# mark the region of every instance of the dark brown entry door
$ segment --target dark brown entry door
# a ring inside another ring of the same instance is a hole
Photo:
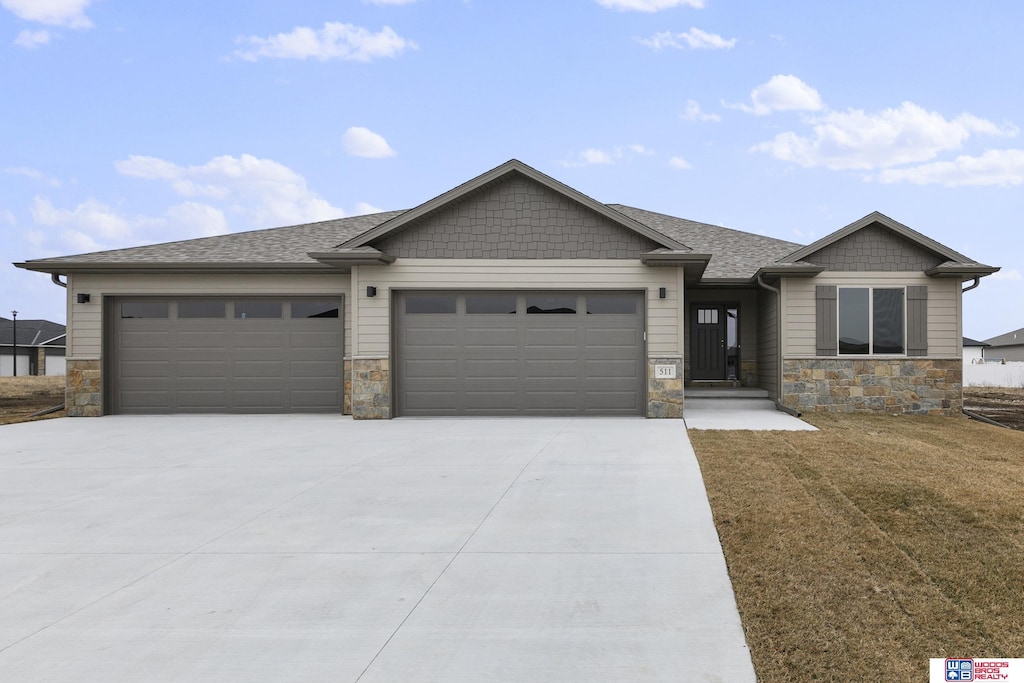
[[[693,380],[726,380],[726,369],[727,313],[724,305],[697,304],[692,308],[691,331],[691,375]]]

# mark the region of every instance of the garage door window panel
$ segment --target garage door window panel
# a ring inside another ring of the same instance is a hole
[[[472,315],[515,315],[517,311],[517,297],[513,295],[494,294],[496,295],[469,295],[465,296],[466,313]]]
[[[236,301],[234,305],[234,317],[237,319],[277,319],[282,318],[282,303],[270,301]]]
[[[178,319],[221,319],[225,317],[227,302],[222,300],[182,300],[178,302]]]
[[[637,297],[629,295],[605,294],[591,294],[586,296],[587,314],[608,315],[635,315],[637,312]]]
[[[293,301],[291,304],[291,318],[339,318],[339,309],[337,301]]]
[[[120,317],[123,319],[165,319],[169,317],[169,302],[121,302],[120,311]]]
[[[577,310],[577,297],[573,296],[557,295],[528,295],[526,299],[526,308],[527,314],[560,314],[565,315],[576,314]]]
[[[405,313],[417,315],[434,314],[454,314],[456,311],[456,296],[452,295],[407,295],[405,301]]]

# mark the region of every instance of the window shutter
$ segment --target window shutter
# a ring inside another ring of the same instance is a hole
[[[928,286],[907,286],[907,356],[926,356],[928,352],[927,316],[928,298]]]
[[[838,354],[837,323],[837,286],[817,285],[816,290],[816,350],[818,356],[832,356]]]

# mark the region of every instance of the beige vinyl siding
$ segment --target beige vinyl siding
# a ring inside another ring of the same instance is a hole
[[[921,273],[869,272],[826,272],[813,278],[785,278],[782,282],[783,299],[786,303],[783,310],[783,357],[814,357],[816,353],[815,318],[815,286],[820,285],[834,285],[839,287],[866,286],[899,287],[922,285],[928,286],[928,357],[958,357],[961,336],[960,281],[954,278],[930,278]]]
[[[768,391],[771,398],[775,399],[779,398],[778,385],[779,374],[778,359],[778,297],[775,293],[761,289],[758,294],[759,311],[758,320],[759,343],[758,350],[758,375],[760,388]]]
[[[477,290],[481,289],[538,290],[566,289],[581,290],[609,290],[622,289],[647,291],[647,332],[649,356],[681,356],[680,330],[681,292],[679,269],[671,267],[648,267],[631,260],[572,260],[552,259],[534,260],[400,259],[390,266],[359,266],[352,269],[355,290],[353,318],[359,330],[353,341],[353,356],[385,357],[390,354],[391,290],[416,289]],[[377,297],[368,299],[365,291],[367,286],[377,286]],[[666,299],[658,299],[658,287],[666,287]]]
[[[291,274],[153,274],[77,274],[69,276],[68,357],[101,358],[102,349],[103,323],[102,318],[103,298],[113,296],[278,296],[344,296],[344,336],[345,354],[348,355],[351,327],[349,275],[341,272],[334,274],[299,275]],[[91,302],[84,304],[75,303],[79,292],[91,294]]]

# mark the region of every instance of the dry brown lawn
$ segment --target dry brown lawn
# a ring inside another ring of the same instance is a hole
[[[926,680],[928,657],[1024,657],[1024,434],[960,418],[813,415],[807,418],[820,432],[689,432],[702,469],[756,669],[762,683],[815,681]]]
[[[62,404],[64,399],[65,376],[20,376],[18,377],[0,377],[0,425],[26,421],[33,419],[43,419],[65,415],[65,410],[40,418],[29,418],[34,412]]]

